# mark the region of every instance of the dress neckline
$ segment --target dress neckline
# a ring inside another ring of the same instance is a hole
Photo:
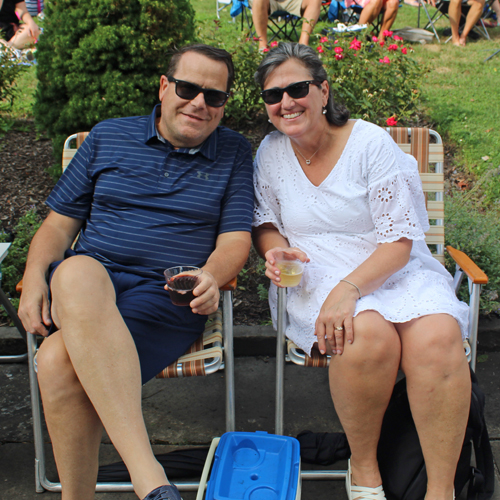
[[[336,163],[328,174],[319,185],[316,185],[309,180],[296,156],[292,146],[290,138],[286,136],[286,140],[287,148],[288,152],[293,160],[295,165],[298,169],[309,185],[317,189],[321,188],[324,183],[330,178],[338,165],[342,162],[345,152],[350,144],[352,137],[353,139],[354,132],[357,126],[363,120],[359,119],[356,119],[345,145],[339,158]]]

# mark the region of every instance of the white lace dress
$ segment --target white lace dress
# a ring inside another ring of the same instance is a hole
[[[314,327],[321,306],[332,289],[372,254],[379,243],[396,241],[403,237],[414,240],[408,264],[389,278],[381,287],[357,301],[355,315],[364,310],[376,310],[392,323],[405,322],[424,315],[446,313],[457,319],[464,339],[467,333],[468,319],[468,305],[456,299],[452,286],[452,277],[431,254],[425,242],[425,232],[429,226],[417,165],[413,157],[402,152],[385,130],[358,119],[339,160],[326,179],[318,186],[314,186],[307,178],[297,160],[288,137],[278,132],[271,133],[263,141],[256,155],[254,181],[256,201],[253,226],[271,222],[288,241],[290,245],[304,250],[310,259],[299,286],[288,289],[286,335],[308,353],[315,342]],[[277,286],[271,285],[269,298],[273,320],[276,327],[277,307]]]

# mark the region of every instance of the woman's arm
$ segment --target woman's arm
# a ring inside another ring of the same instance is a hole
[[[37,38],[39,31],[39,29],[32,17],[28,11],[25,1],[21,1],[23,2],[16,3],[15,11],[20,20],[24,22],[29,30],[30,36],[34,38]]]
[[[352,272],[345,277],[330,293],[321,308],[320,313],[316,321],[315,332],[318,339],[318,348],[323,355],[326,351],[326,341],[334,354],[342,354],[345,340],[351,344],[354,340],[354,333],[352,323],[357,300],[362,296],[369,294],[378,288],[392,275],[404,267],[408,262],[412,246],[412,240],[403,238],[395,242],[380,244],[373,254]],[[342,331],[334,329],[342,327]]]

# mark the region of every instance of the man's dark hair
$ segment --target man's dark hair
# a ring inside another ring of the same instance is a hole
[[[311,80],[322,82],[328,79],[326,71],[321,60],[316,53],[311,47],[296,43],[288,42],[280,42],[278,46],[270,51],[260,64],[254,76],[256,83],[263,89],[266,81],[274,70],[286,61],[295,59],[307,69],[311,76]],[[329,123],[339,126],[344,125],[349,118],[350,114],[349,110],[343,105],[335,101],[330,87],[328,100],[326,106],[326,117]]]
[[[195,52],[215,61],[223,62],[227,66],[228,72],[228,78],[226,91],[229,92],[233,84],[234,78],[234,67],[231,56],[226,50],[203,44],[194,44],[185,46],[180,49],[173,54],[166,72],[166,76],[174,77],[174,74],[177,69],[178,63],[183,54],[190,52]]]

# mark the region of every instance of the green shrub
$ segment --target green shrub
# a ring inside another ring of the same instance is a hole
[[[420,103],[422,79],[427,70],[420,65],[412,54],[413,50],[405,45],[399,37],[388,36],[385,42],[379,42],[374,36],[370,42],[348,37],[344,35],[335,40],[322,36],[317,47],[331,81],[334,97],[345,104],[350,110],[353,118],[361,118],[379,125],[394,125],[398,122],[410,122],[416,114]]]
[[[30,243],[34,235],[40,226],[42,222],[35,209],[30,209],[24,216],[20,218],[18,223],[14,229],[14,239],[9,249],[9,253],[3,261],[1,265],[2,279],[2,290],[11,297],[12,305],[17,309],[19,301],[17,293],[15,289],[17,284],[21,280],[23,275]],[[0,242],[7,242],[10,236],[4,233],[0,233]],[[5,316],[3,309],[0,312],[0,317]]]
[[[500,303],[499,299],[500,289],[500,248],[498,244],[500,237],[499,213],[496,209],[485,212],[479,209],[475,201],[469,199],[465,193],[453,193],[453,196],[448,196],[445,202],[445,231],[446,243],[464,252],[487,274],[489,281],[483,288],[480,300],[480,313],[487,314],[494,312],[499,312]],[[446,256],[446,267],[454,275],[455,265],[451,258]],[[460,298],[468,303],[466,285],[467,280],[464,279],[463,289],[460,293]]]
[[[37,76],[39,80],[34,108],[36,122],[54,141],[54,156],[59,160],[64,139],[73,132],[88,130],[100,121],[113,117],[149,114],[153,105],[157,102],[160,76],[168,64],[169,52],[174,46],[181,46],[194,40],[194,13],[189,0],[53,0],[47,3],[45,11],[44,32],[37,45]]]
[[[20,65],[16,60],[12,58],[12,53],[7,47],[0,43],[0,132],[7,130],[9,121],[3,115],[11,110],[14,100],[19,94],[19,90],[16,85],[16,80],[26,68],[26,66]]]

